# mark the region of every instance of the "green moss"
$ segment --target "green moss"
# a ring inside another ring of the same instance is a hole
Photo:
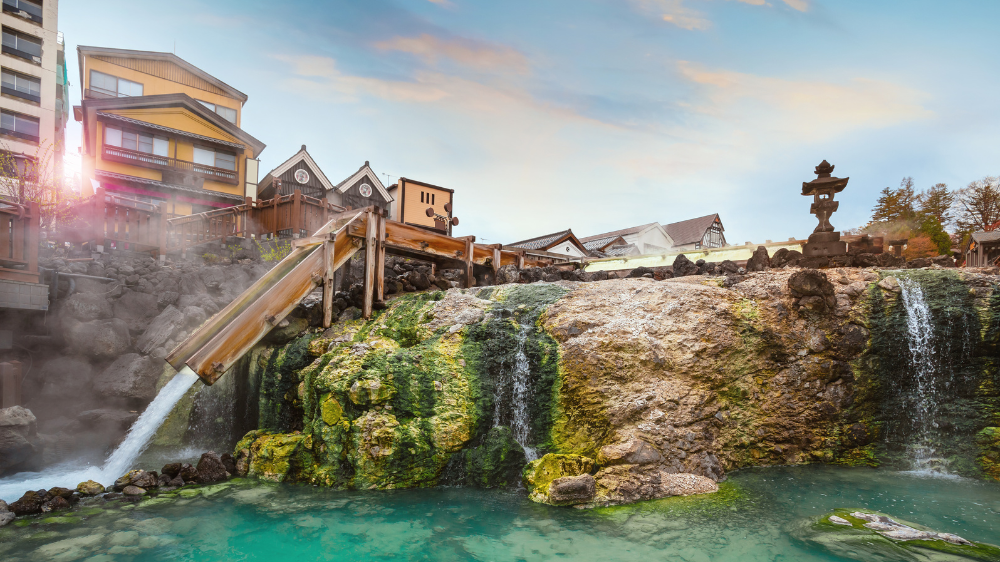
[[[651,513],[666,513],[676,518],[713,517],[731,517],[734,512],[754,509],[758,509],[759,498],[748,492],[733,481],[719,483],[717,492],[709,494],[700,494],[688,496],[675,496],[631,504],[595,508],[591,511],[595,516],[612,519],[626,519],[638,514]]]
[[[493,488],[510,486],[518,483],[526,460],[523,448],[514,439],[510,428],[501,426],[491,428],[479,446],[463,450],[464,484],[481,488]]]
[[[548,503],[548,489],[552,481],[558,478],[569,476],[576,476],[593,473],[597,466],[593,459],[581,455],[571,454],[555,454],[551,453],[527,464],[524,468],[522,475],[523,485],[528,489],[531,499],[540,503]]]

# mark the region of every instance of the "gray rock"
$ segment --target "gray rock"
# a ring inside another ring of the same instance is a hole
[[[0,475],[10,472],[15,472],[17,468],[35,461],[40,452],[23,432],[11,427],[2,427],[0,431]]]
[[[148,354],[157,348],[163,346],[170,338],[174,334],[186,326],[186,315],[172,305],[168,306],[152,321],[140,337],[136,340],[135,345],[140,352]]]
[[[548,492],[549,498],[549,502],[555,505],[567,505],[585,503],[593,499],[596,492],[596,483],[594,477],[589,474],[584,474],[577,476],[567,476],[554,479],[550,484]]]
[[[219,455],[210,451],[203,454],[198,463],[196,468],[198,475],[198,482],[203,484],[223,481],[227,479],[229,475],[224,464]]]
[[[8,511],[0,511],[0,528],[8,524],[16,518],[15,513]]]
[[[108,359],[118,357],[127,351],[131,344],[128,323],[118,318],[104,320],[97,320],[85,323],[72,321],[67,322],[65,333],[66,340],[69,348],[78,354],[97,359]]]
[[[102,295],[94,293],[75,293],[61,303],[63,314],[84,322],[94,320],[111,318],[113,315],[112,307],[109,301]]]
[[[180,296],[179,292],[167,290],[157,290],[157,306],[162,309],[163,308],[176,303]]]
[[[13,406],[4,409],[0,409],[0,427],[17,427],[30,428],[36,424],[36,418],[31,411],[21,406]]]
[[[163,363],[149,357],[133,353],[122,355],[117,359],[94,380],[94,390],[101,395],[111,397],[118,397],[143,400],[152,400],[156,394],[156,383],[163,370]]]
[[[42,512],[42,506],[44,502],[45,490],[41,490],[41,494],[36,491],[27,491],[21,498],[9,505],[11,512],[18,516],[38,514]]]
[[[141,496],[146,494],[146,490],[140,487],[131,485],[125,487],[122,491],[123,494],[127,496]]]
[[[156,296],[149,294],[133,291],[128,291],[115,301],[113,309],[115,318],[125,321],[131,333],[140,334],[144,332],[149,323],[158,313],[159,309]]]
[[[826,307],[832,308],[836,305],[835,288],[824,273],[814,269],[803,269],[792,274],[788,279],[788,286],[793,296],[802,299],[799,304],[814,310],[820,310],[824,308],[818,304],[821,300]]]
[[[759,272],[767,270],[770,266],[770,261],[766,247],[759,245],[747,262],[746,269],[749,272]]]
[[[515,265],[510,264],[508,265],[502,266],[498,269],[496,282],[499,284],[504,284],[517,283],[520,277],[520,273],[518,269]]]
[[[194,328],[199,328],[208,317],[208,315],[203,307],[193,306],[187,306],[182,310],[185,318],[187,327]]]
[[[697,275],[699,268],[684,255],[680,254],[675,259],[672,268],[674,277],[680,277],[692,275]]]
[[[68,400],[72,403],[76,403],[90,396],[93,369],[89,362],[76,357],[58,357],[45,362],[38,374],[38,380],[42,385],[37,402],[43,404],[54,404]]]
[[[138,413],[122,410],[107,408],[83,411],[76,418],[86,427],[94,429],[111,429],[123,431],[128,429],[138,418]]]
[[[891,292],[900,293],[902,290],[899,284],[897,279],[894,277],[887,277],[878,282],[878,286],[883,289]]]

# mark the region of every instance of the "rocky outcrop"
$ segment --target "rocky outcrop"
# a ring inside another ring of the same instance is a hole
[[[150,401],[156,396],[156,383],[163,371],[164,366],[163,361],[133,353],[129,353],[120,356],[94,380],[94,390],[103,396]]]
[[[8,474],[23,470],[36,469],[41,461],[41,455],[40,444],[36,435],[36,419],[31,411],[20,406],[14,406],[0,409],[0,475]]]

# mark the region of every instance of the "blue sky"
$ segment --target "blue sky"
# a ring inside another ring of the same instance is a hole
[[[384,182],[403,176],[455,189],[456,235],[475,234],[480,242],[509,242],[571,227],[578,237],[655,221],[663,223],[719,212],[731,243],[807,236],[816,224],[800,188],[823,158],[837,165],[835,175],[852,177],[832,224],[844,230],[865,223],[879,190],[911,175],[921,190],[941,181],[958,188],[984,176],[999,174],[1000,62],[994,23],[1000,20],[1000,1],[712,0],[575,0],[480,2],[457,0],[367,0],[363,2],[172,1],[106,0],[97,10],[92,3],[62,0],[59,25],[66,38],[74,104],[80,103],[76,44],[172,52],[248,94],[241,126],[268,145],[261,156],[263,172],[283,162],[304,143],[331,180],[340,181],[368,160]],[[71,148],[79,145],[80,126],[73,122],[66,137]]]

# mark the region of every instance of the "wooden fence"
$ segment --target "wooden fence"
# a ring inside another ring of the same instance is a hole
[[[0,200],[0,279],[35,283],[39,283],[38,262],[38,254],[40,230],[40,220],[38,204],[34,202],[22,205]]]

